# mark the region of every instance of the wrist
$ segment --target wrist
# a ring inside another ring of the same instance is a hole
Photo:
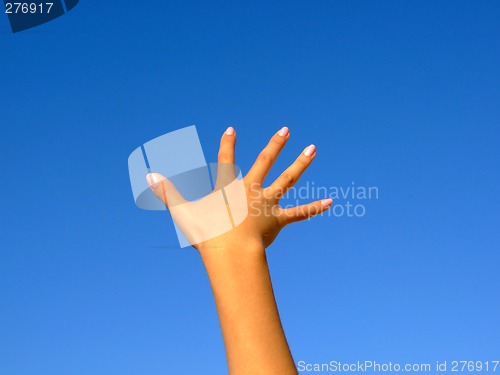
[[[226,237],[220,237],[202,243],[196,246],[203,260],[203,261],[216,257],[243,257],[260,255],[265,254],[265,247],[260,240],[253,238],[241,238],[241,236],[237,238],[232,238],[228,236]]]
[[[257,268],[267,267],[267,263],[264,245],[258,241],[249,240],[230,241],[232,240],[217,241],[209,243],[205,243],[198,248],[201,257],[210,278],[215,274],[226,275],[231,278],[236,277],[240,274],[245,274]]]

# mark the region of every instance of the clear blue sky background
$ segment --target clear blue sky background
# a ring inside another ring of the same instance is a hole
[[[11,34],[6,15],[0,17],[1,230],[0,243],[0,371],[1,375],[220,374],[225,372],[224,350],[209,284],[200,259],[194,249],[177,250],[174,228],[165,214],[138,210],[133,203],[126,164],[129,153],[143,142],[170,131],[196,123],[207,160],[215,160],[219,137],[229,124],[238,131],[237,161],[246,172],[260,149],[280,126],[289,125],[292,135],[271,176],[276,176],[308,143],[316,143],[319,155],[303,179],[325,186],[378,186],[380,199],[367,201],[365,218],[325,217],[288,228],[267,252],[277,298],[295,360],[314,362],[365,360],[431,362],[438,360],[500,360],[499,150],[500,124],[500,3],[496,1],[274,1],[234,2],[156,1],[140,2],[83,0],[72,12],[50,23],[22,33]]]

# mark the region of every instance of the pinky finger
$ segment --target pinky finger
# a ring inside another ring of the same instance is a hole
[[[283,209],[281,214],[281,218],[283,225],[286,225],[295,222],[305,220],[312,217],[317,215],[327,210],[331,207],[333,200],[329,198],[298,206],[291,208]]]

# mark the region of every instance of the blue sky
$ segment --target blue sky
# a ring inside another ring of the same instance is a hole
[[[193,249],[177,250],[174,227],[165,214],[139,210],[134,205],[127,172],[127,156],[142,143],[163,134],[195,123],[208,161],[215,161],[220,134],[231,124],[238,132],[237,162],[246,172],[269,137],[283,125],[290,127],[291,138],[269,178],[275,177],[307,144],[316,143],[319,155],[303,178],[320,186],[377,186],[380,197],[362,202],[367,210],[364,218],[324,217],[287,228],[267,253],[281,315],[295,359],[311,362],[370,360],[401,362],[422,362],[500,359],[499,239],[500,37],[500,4],[495,1],[398,2],[394,1],[256,1],[239,5],[235,2],[151,1],[146,3],[82,1],[73,11],[58,19],[29,31],[12,34],[5,15],[0,18],[0,99],[2,155],[0,265],[0,375],[119,374],[224,374],[224,349],[209,285],[200,258]]]

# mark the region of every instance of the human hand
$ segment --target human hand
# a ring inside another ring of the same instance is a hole
[[[236,131],[230,126],[221,138],[218,159],[218,172],[214,191],[203,199],[193,202],[187,202],[168,179],[157,173],[148,174],[147,179],[152,191],[169,209],[173,218],[192,245],[201,252],[211,249],[237,248],[237,244],[241,242],[258,245],[253,247],[265,248],[269,246],[284,227],[291,223],[307,219],[328,209],[333,202],[330,198],[291,208],[280,208],[279,201],[298,180],[317,155],[315,145],[307,146],[299,157],[268,187],[263,186],[264,180],[290,136],[288,128],[284,127],[273,136],[266,147],[262,151],[248,173],[243,179],[243,190],[247,201],[238,202],[247,206],[243,208],[248,214],[242,222],[231,230],[216,236],[211,236],[212,233],[220,232],[218,216],[227,215],[226,207],[215,206],[214,199],[221,189],[227,189],[234,182],[236,177],[234,165],[235,157]]]

